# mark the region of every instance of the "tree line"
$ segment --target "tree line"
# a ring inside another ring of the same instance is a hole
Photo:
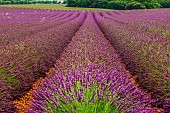
[[[67,0],[67,6],[70,7],[82,7],[99,8],[104,8],[120,10],[131,9],[145,9],[162,8],[170,8],[170,0]]]
[[[63,4],[68,4],[65,6],[70,7],[79,7],[96,8],[101,8],[114,9],[118,10],[133,9],[145,9],[162,8],[170,8],[170,0],[64,0]],[[59,4],[62,3],[57,1],[59,0],[0,0],[0,4]]]

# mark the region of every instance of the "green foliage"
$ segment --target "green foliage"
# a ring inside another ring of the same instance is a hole
[[[127,2],[123,1],[112,1],[108,2],[107,8],[112,9],[120,10],[124,10]]]
[[[9,85],[15,82],[19,82],[19,80],[13,76],[8,76],[7,79],[7,84]]]
[[[15,82],[19,82],[19,80],[13,76],[12,76],[8,74],[7,73],[7,69],[0,66],[0,77],[1,77],[7,80],[7,85],[9,85]],[[15,69],[14,68],[14,67],[10,69],[11,70]]]
[[[170,0],[162,0],[164,1],[158,0],[68,0],[67,2],[67,6],[72,7],[85,7],[102,8],[106,8],[119,10],[130,9],[143,9],[147,8],[149,9],[153,8],[170,7]]]
[[[0,75],[2,78],[5,74],[7,69],[0,66]]]
[[[67,1],[65,1],[61,4],[67,4]]]
[[[159,8],[163,7],[157,2],[149,2],[151,3],[145,2],[144,5],[145,5],[147,9],[152,9]]]
[[[107,8],[107,3],[109,2],[105,1],[98,1],[94,3],[93,2],[92,7],[97,8]]]
[[[67,5],[65,6],[70,7],[76,7],[77,6],[77,2],[74,0],[68,0],[67,3]]]
[[[53,104],[52,105],[52,101],[48,100],[48,102],[46,106],[43,107],[48,107],[46,112],[55,113],[55,112],[60,113],[66,112],[67,113],[101,113],[119,113],[118,107],[119,103],[118,101],[117,105],[111,106],[111,104],[114,100],[117,95],[116,94],[110,98],[107,99],[105,95],[110,93],[108,91],[104,92],[103,93],[100,99],[99,100],[98,94],[102,86],[101,85],[97,86],[92,86],[88,88],[84,88],[81,85],[80,81],[77,81],[77,85],[73,88],[72,89],[73,93],[77,92],[78,90],[76,89],[82,89],[82,98],[76,98],[73,100],[68,102],[64,101],[63,102],[64,98],[63,97],[59,95],[59,97],[57,97],[61,100],[57,101],[58,105],[59,106],[57,106]]]
[[[145,9],[146,8],[142,3],[138,2],[131,2],[127,4],[125,8],[125,9],[129,10],[136,9]]]
[[[147,2],[151,2],[153,0],[133,0],[131,1],[136,1],[142,3]]]
[[[86,7],[101,8],[106,8],[107,7],[107,3],[109,3],[105,0],[98,0],[100,1],[96,0],[67,0],[67,5],[65,6],[72,7]]]
[[[170,0],[161,0],[160,3],[160,5],[164,8],[170,8]]]
[[[2,1],[2,4],[11,4],[11,1]]]

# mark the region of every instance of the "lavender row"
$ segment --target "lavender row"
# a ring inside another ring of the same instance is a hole
[[[72,37],[81,25],[85,19],[86,13],[81,13],[78,17],[71,21],[66,22],[66,23],[47,30],[47,31],[36,33],[38,34],[31,35],[31,37],[25,37],[25,39],[18,43],[16,43],[12,46],[7,47],[2,49],[0,56],[1,54],[0,60],[2,61],[0,64],[0,71],[2,75],[0,80],[3,81],[4,85],[0,87],[0,104],[1,104],[0,108],[1,112],[14,112],[14,110],[13,106],[9,107],[5,107],[10,104],[11,104],[10,101],[20,97],[24,92],[30,88],[34,81],[35,82],[40,76],[44,76],[49,67],[52,67],[57,58],[58,58],[60,54],[70,41]]]
[[[39,21],[37,22],[30,22],[35,19],[33,18],[32,18],[29,20],[22,19],[25,20],[23,23],[17,23],[17,22],[14,24],[8,23],[7,21],[7,24],[5,24],[1,25],[0,32],[1,33],[5,33],[3,32],[7,33],[5,32],[10,32],[10,31],[15,29],[18,28],[18,29],[22,27],[34,27],[34,26],[43,24],[46,23],[41,20],[48,20],[52,18],[47,18],[47,14],[46,16],[45,13],[43,17],[39,17]],[[62,14],[64,13],[59,13],[57,14],[51,14],[53,15],[48,14],[48,16],[52,16],[52,15],[56,17],[57,18],[62,16],[66,13]],[[23,17],[28,17],[31,15],[23,15]],[[1,18],[3,18],[2,16]],[[48,22],[50,22],[49,20]]]
[[[142,31],[148,32],[154,35],[159,35],[163,37],[169,37],[170,35],[170,14],[168,13],[170,10],[168,9],[164,9],[160,10],[155,10],[137,11],[121,11],[125,13],[118,15],[114,12],[107,12],[108,15],[105,14],[105,17],[121,23],[123,24],[127,24],[132,27],[137,29],[144,30]],[[143,16],[144,15],[146,16]]]
[[[104,112],[104,111],[109,113],[113,112],[130,113],[154,113],[159,109],[149,107],[150,103],[155,102],[144,92],[138,89],[132,81],[129,73],[125,70],[124,65],[120,63],[119,57],[110,43],[106,40],[95,21],[94,17],[92,12],[88,12],[88,15],[84,23],[60,57],[56,62],[55,67],[51,69],[44,81],[37,88],[34,94],[34,99],[32,102],[31,108],[27,109],[27,113],[35,113],[40,112],[44,113],[59,112],[59,113],[66,112],[90,112],[88,113]]]
[[[25,39],[25,38],[29,36],[30,37],[34,34],[38,33],[39,32],[43,32],[51,28],[53,28],[59,25],[64,24],[64,23],[72,20],[76,18],[77,16],[78,18],[79,13],[75,13],[77,12],[73,13],[67,13],[65,14],[61,13],[60,15],[61,17],[53,20],[53,22],[48,22],[42,23],[38,25],[30,26],[31,27],[22,26],[19,28],[18,29],[16,28],[17,26],[13,28],[8,28],[11,30],[7,30],[5,33],[4,30],[2,34],[0,34],[1,39],[0,37],[0,42],[2,49],[5,46],[10,46],[8,45],[14,44],[15,41],[19,41],[19,40],[21,41]]]
[[[169,72],[170,74],[169,66],[170,68],[169,54],[170,56],[169,50],[170,52],[169,42],[168,38],[162,37],[158,35],[153,35],[147,32],[142,31],[134,28],[125,24],[123,24],[119,22],[112,21],[102,17],[101,13],[96,13],[95,16],[98,23],[107,38],[121,56],[122,60],[126,65],[126,68],[131,71],[132,75],[138,75],[137,80],[142,88],[149,92],[151,92],[153,97],[158,99],[158,100],[155,104],[160,107],[163,107],[164,101],[164,99],[169,98],[170,94],[170,79]]]
[[[23,21],[24,22],[20,23],[15,22],[15,24],[9,23],[8,22],[5,24],[1,25],[0,32],[1,33],[8,32],[6,31],[10,32],[10,31],[15,29],[18,28],[18,29],[22,27],[33,27],[39,25],[44,24],[48,22],[49,22],[49,23],[59,19],[65,15],[67,13],[65,12],[59,12],[55,13],[51,13],[53,14],[47,13],[42,14],[42,16],[34,15],[35,17],[37,16],[39,17],[39,21],[33,21],[36,19],[32,18],[28,20],[29,19],[24,19],[30,17],[29,13],[27,16],[26,14],[22,16],[26,18],[22,19]]]
[[[39,26],[40,28],[42,24],[42,28],[45,29],[47,25],[54,24],[54,26],[55,26],[54,22],[66,20],[65,21],[65,23],[67,19],[69,19],[72,14],[77,13],[79,12],[71,11],[58,11],[54,12],[46,11],[47,12],[43,11],[33,14],[31,12],[29,15],[29,9],[28,12],[24,11],[26,12],[15,13],[10,12],[8,13],[3,13],[3,15],[8,16],[13,16],[19,19],[19,22],[16,21],[16,19],[11,17],[11,19],[10,20],[14,23],[11,23],[5,18],[0,16],[0,19],[2,19],[4,18],[5,22],[2,21],[1,24],[2,23],[0,30],[1,37],[9,37],[5,35],[11,33],[12,34],[11,32],[20,32],[27,29],[32,33],[39,32],[34,30],[36,30],[39,28],[35,29],[36,28],[35,26]],[[21,10],[17,11],[19,12]],[[66,17],[70,17],[68,18]],[[59,22],[61,23],[63,22]],[[13,33],[15,34],[17,33]]]
[[[48,15],[52,15],[57,14],[61,12],[67,12],[65,11],[57,11],[41,10],[36,10],[24,9],[10,8],[10,10],[7,9],[9,8],[1,8],[2,12],[0,14],[0,19],[1,23],[0,23],[1,25],[17,23],[19,24],[27,22],[31,22],[31,23],[35,22],[39,22],[41,18],[47,15]],[[47,16],[47,18],[50,18],[50,16],[49,17]],[[74,11],[69,11],[72,12]]]

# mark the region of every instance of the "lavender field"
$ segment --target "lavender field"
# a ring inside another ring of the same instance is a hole
[[[119,11],[107,10],[90,11],[86,10],[58,10],[36,9],[9,8],[1,7],[0,10],[0,82],[0,113],[170,113],[170,13],[170,9],[130,10]]]

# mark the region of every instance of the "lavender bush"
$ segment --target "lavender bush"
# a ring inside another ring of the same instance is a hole
[[[125,113],[123,112],[130,113],[153,113],[158,109],[152,108],[148,106],[152,101],[149,96],[148,96],[143,92],[137,89],[132,82],[128,79],[129,78],[124,76],[125,73],[118,72],[116,69],[106,73],[103,73],[103,66],[88,65],[86,68],[86,72],[84,69],[75,70],[71,70],[64,73],[55,71],[50,72],[54,74],[48,76],[52,76],[44,81],[42,85],[42,89],[37,89],[34,94],[34,98],[31,109],[26,110],[29,113],[38,113],[36,112],[53,113],[57,112],[61,113],[65,112],[66,113],[77,113],[81,112],[94,113],[98,112],[99,113],[103,112],[110,113],[114,112],[115,113],[120,113],[118,112]]]

